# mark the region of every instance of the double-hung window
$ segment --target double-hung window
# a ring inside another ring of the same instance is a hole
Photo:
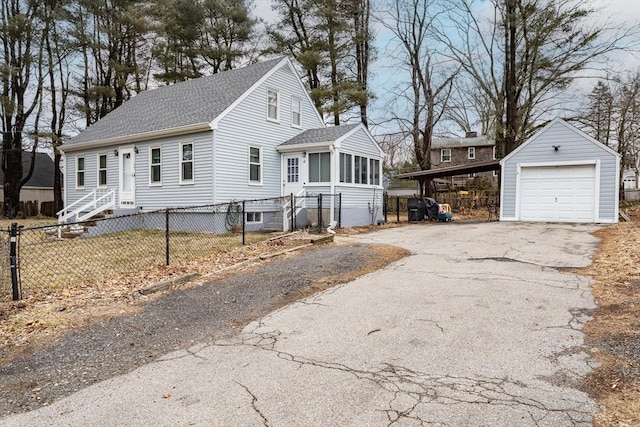
[[[84,188],[85,184],[85,158],[83,157],[77,157],[76,160],[76,188]]]
[[[262,162],[261,147],[250,146],[249,149],[249,179],[250,183],[255,184],[260,184],[262,181]]]
[[[322,153],[313,153],[309,154],[309,182],[330,182],[331,171],[330,170],[330,152],[324,152]]]
[[[193,143],[180,143],[180,184],[189,184],[193,183],[194,179],[194,156]]]
[[[443,148],[445,149],[441,149],[441,162],[450,162],[451,160],[451,149],[449,148]]]
[[[107,154],[98,154],[98,187],[107,187]]]
[[[292,126],[297,128],[301,127],[302,123],[301,117],[302,111],[302,103],[300,98],[296,97],[292,97],[292,104],[291,108],[292,116]]]
[[[379,173],[380,169],[380,160],[372,159],[370,159],[370,167],[369,184],[374,185],[380,185],[380,177]]]
[[[345,183],[352,183],[352,154],[340,153],[340,182]]]
[[[150,179],[150,185],[161,185],[161,147],[150,147],[150,159],[149,163],[150,167],[149,173]]]
[[[475,159],[476,156],[475,147],[468,147],[468,159],[473,160],[471,159]]]
[[[354,183],[364,184],[368,184],[368,174],[367,169],[368,171],[367,163],[368,159],[366,157],[354,156]]]
[[[267,89],[267,119],[271,121],[279,121],[279,92],[272,89]]]

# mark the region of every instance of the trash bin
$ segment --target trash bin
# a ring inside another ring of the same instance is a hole
[[[425,215],[425,204],[423,200],[419,198],[411,198],[407,200],[408,218],[408,222],[420,222],[424,219]]]
[[[425,197],[424,199],[425,207],[425,215],[428,220],[433,220],[437,219],[438,216],[439,206],[438,202],[434,199],[429,197]]]

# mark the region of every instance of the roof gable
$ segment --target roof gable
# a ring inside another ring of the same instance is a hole
[[[502,159],[500,160],[500,164],[503,164],[516,155],[525,147],[536,142],[539,139],[547,132],[554,127],[559,126],[563,126],[579,136],[586,141],[595,145],[600,149],[614,156],[620,157],[620,154],[591,137],[574,126],[559,118],[556,118],[546,125],[546,126],[531,137]]]
[[[35,152],[35,166],[31,177],[24,187],[54,188],[54,178],[55,164],[48,154],[45,153]],[[31,165],[31,152],[23,151],[22,154],[22,158],[23,176],[27,174]],[[0,181],[4,181],[4,174],[0,168]]]
[[[311,129],[304,131],[290,139],[279,145],[279,147],[296,145],[320,143],[331,143],[340,139],[359,126],[361,124],[351,124],[349,125],[345,125]]]
[[[289,62],[287,58],[281,57],[245,67],[187,81],[142,92],[126,102],[114,110],[72,139],[69,143],[71,145],[141,134],[205,123],[211,123],[231,106],[258,82],[262,80],[271,70]]]

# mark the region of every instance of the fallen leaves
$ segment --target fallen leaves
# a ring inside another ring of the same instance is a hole
[[[599,366],[588,375],[585,381],[585,388],[603,406],[603,411],[594,416],[594,426],[623,426],[640,425],[640,322],[640,228],[638,223],[626,222],[603,228],[594,234],[603,240],[591,266],[578,271],[578,273],[593,277],[592,293],[596,300],[598,307],[593,313],[593,319],[587,323],[584,330],[591,354],[598,360]]]

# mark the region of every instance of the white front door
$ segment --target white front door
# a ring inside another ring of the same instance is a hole
[[[119,150],[119,199],[121,208],[131,208],[135,207],[135,154],[133,148],[124,148]]]
[[[302,155],[298,154],[288,154],[283,156],[283,197],[292,194],[297,195],[303,189],[306,182],[306,170],[305,168],[306,164]]]

